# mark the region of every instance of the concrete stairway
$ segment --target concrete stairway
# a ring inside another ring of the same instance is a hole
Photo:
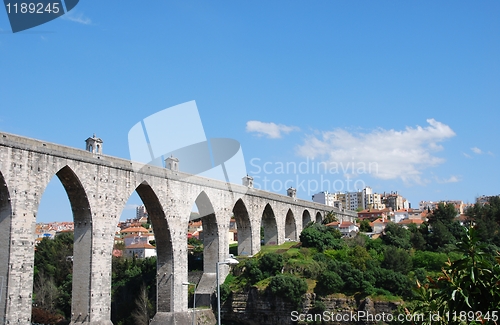
[[[216,289],[216,273],[204,273],[201,278],[196,288],[196,307],[200,306],[211,306],[211,298]]]

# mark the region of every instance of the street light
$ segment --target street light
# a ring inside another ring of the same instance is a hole
[[[220,265],[234,265],[239,263],[239,261],[233,258],[227,258],[225,261],[216,263],[216,267],[217,287],[217,294],[218,314],[217,313],[218,320],[218,325],[221,325],[221,319],[220,300],[220,288],[219,269]]]
[[[194,291],[193,304],[192,325],[196,324],[195,323],[195,314],[196,308],[195,310],[196,298],[196,283],[184,282],[182,284],[187,286],[192,285],[194,286]]]

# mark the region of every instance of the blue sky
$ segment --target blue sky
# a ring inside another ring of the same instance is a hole
[[[297,187],[299,198],[308,199],[317,191],[354,189],[354,184],[371,186],[375,192],[398,191],[416,207],[420,200],[461,200],[472,203],[477,195],[500,195],[499,182],[500,40],[500,2],[496,1],[210,1],[82,1],[65,16],[29,30],[12,34],[5,10],[0,11],[0,130],[84,149],[84,139],[95,133],[104,140],[104,153],[129,159],[127,135],[132,126],[146,117],[168,107],[195,99],[207,138],[227,137],[241,142],[249,174],[255,177],[257,186],[285,194],[287,184]],[[39,221],[71,219],[69,203],[57,182],[53,181],[41,200]],[[328,170],[319,172],[311,167],[328,163]],[[303,170],[295,173],[292,167],[302,164]],[[137,198],[131,198],[130,207],[140,203]]]

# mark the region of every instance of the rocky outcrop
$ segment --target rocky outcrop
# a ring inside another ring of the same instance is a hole
[[[302,305],[298,308],[281,297],[274,297],[265,293],[260,293],[256,288],[252,288],[248,291],[241,293],[233,293],[231,298],[222,305],[222,318],[225,324],[252,325],[273,325],[306,324],[306,321],[315,321],[319,324],[374,324],[385,319],[397,309],[400,302],[375,301],[369,297],[358,300],[354,297],[339,295],[320,297],[313,293],[304,295]]]

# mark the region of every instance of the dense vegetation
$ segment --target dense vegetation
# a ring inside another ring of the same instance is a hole
[[[72,277],[73,233],[63,233],[52,239],[44,238],[37,246],[35,253],[34,291],[33,300],[34,306],[32,316],[33,322],[44,324],[69,324],[71,312]],[[112,320],[115,325],[149,325],[149,319],[154,315],[156,296],[156,258],[139,259],[113,258],[112,269]]]
[[[73,254],[73,233],[62,233],[53,240],[45,238],[37,245],[35,253],[34,280],[33,310],[32,321],[47,324],[64,323],[65,319],[70,317],[71,309],[72,281],[72,264],[71,257]]]
[[[461,319],[453,320],[452,316],[472,312],[481,312],[483,316],[477,323],[493,324],[500,316],[492,311],[500,311],[500,263],[500,198],[494,197],[487,205],[476,205],[465,213],[468,217],[464,228],[455,218],[457,213],[452,205],[441,205],[429,214],[428,221],[419,227],[412,225],[406,228],[396,224],[389,224],[380,238],[372,239],[360,234],[353,238],[342,238],[339,232],[322,224],[312,223],[301,232],[300,243],[288,242],[279,246],[263,246],[261,252],[252,258],[240,257],[240,262],[227,278],[221,289],[222,300],[227,299],[234,290],[244,290],[252,286],[257,287],[263,295],[281,297],[298,306],[304,293],[313,292],[320,296],[332,295],[353,295],[360,298],[370,295],[375,299],[406,301],[399,311],[409,313],[439,313],[449,318],[432,319],[432,324],[459,324]],[[38,244],[35,255],[35,275],[33,320],[47,324],[55,324],[69,318],[71,310],[71,283],[72,263],[67,257],[72,255],[73,236],[66,233],[57,236],[54,240],[44,239]],[[140,260],[121,258],[113,258],[112,309],[112,322],[117,325],[146,324],[154,312],[156,258]],[[203,248],[200,242],[191,239],[190,244],[196,247],[194,256],[200,256]],[[190,269],[198,269],[202,263],[198,258],[189,259]],[[419,322],[414,321],[407,324],[429,324],[429,318]],[[316,310],[325,310],[319,302]],[[231,247],[233,254],[236,247]]]
[[[456,220],[457,212],[453,205],[441,204],[428,215],[428,220],[419,227],[411,225],[407,228],[397,224],[389,224],[380,238],[371,239],[361,233],[353,238],[341,238],[340,233],[322,224],[311,223],[300,234],[300,243],[286,243],[280,246],[266,247],[255,257],[247,259],[233,270],[234,276],[229,276],[224,285],[227,297],[232,290],[242,290],[255,285],[263,295],[279,295],[298,305],[301,295],[308,291],[323,296],[332,294],[353,295],[360,298],[369,295],[376,299],[406,301],[400,312],[413,313],[439,313],[482,312],[484,316],[490,311],[489,318],[482,317],[483,323],[493,323],[496,318],[491,313],[500,308],[500,258],[497,253],[500,249],[500,199],[495,197],[487,205],[476,205],[465,213],[469,216],[463,226]],[[451,319],[431,320],[435,323],[459,324]],[[428,319],[421,322],[407,322],[413,324],[427,324]],[[369,229],[365,222],[363,229]],[[307,288],[301,285],[307,282]]]

